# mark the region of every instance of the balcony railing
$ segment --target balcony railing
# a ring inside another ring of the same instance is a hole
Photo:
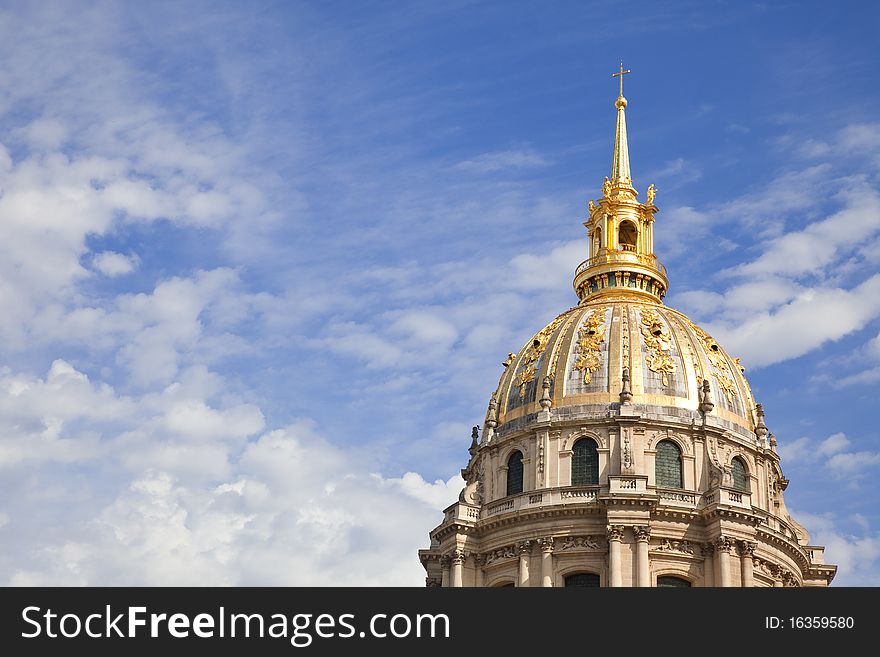
[[[589,487],[577,486],[537,490],[507,497],[489,504],[485,506],[481,518],[488,518],[504,513],[515,512],[537,507],[548,506],[593,503],[598,499],[599,486],[593,486]]]
[[[698,493],[691,492],[675,489],[657,489],[657,494],[661,504],[667,505],[682,506],[693,508],[697,503]]]
[[[444,523],[453,522],[473,523],[507,513],[514,513],[536,508],[561,505],[588,504],[598,503],[600,486],[569,486],[529,491],[499,499],[481,507],[461,502],[449,506],[444,512]],[[704,493],[680,489],[646,487],[647,475],[617,475],[609,477],[608,489],[600,489],[615,497],[629,495],[655,497],[660,505],[693,509],[719,503],[751,510],[751,495],[749,491],[720,487]],[[785,536],[796,537],[795,532],[782,521],[772,517],[768,520],[770,528]]]
[[[657,269],[662,273],[664,277],[667,277],[667,269],[653,256],[626,251],[609,251],[605,253],[595,256],[584,261],[578,266],[575,272],[575,278],[584,271],[592,267],[603,264],[631,264],[642,265]]]

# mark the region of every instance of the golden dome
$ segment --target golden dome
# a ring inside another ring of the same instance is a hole
[[[640,412],[680,422],[702,422],[705,411],[712,411],[712,421],[743,436],[763,438],[766,433],[739,361],[731,356],[706,332],[691,322],[684,314],[662,305],[669,283],[666,270],[654,253],[655,200],[657,189],[650,184],[642,204],[631,180],[622,80],[627,71],[620,65],[620,94],[615,104],[617,115],[611,176],[604,179],[601,199],[589,202],[586,228],[588,232],[587,259],[576,268],[572,284],[581,304],[563,313],[538,332],[517,354],[510,354],[487,415],[487,428],[501,434],[526,422],[529,415],[551,407],[559,420],[604,416],[620,403],[637,405]]]
[[[732,431],[753,437],[758,424],[753,397],[738,360],[730,356],[712,337],[681,313],[656,302],[645,301],[627,296],[600,296],[562,313],[537,333],[508,361],[496,393],[497,433],[503,433],[506,424],[540,411],[545,376],[549,378],[549,399],[555,414],[572,418],[606,413],[610,405],[620,404],[624,383],[624,369],[628,368],[631,403],[647,413],[672,417],[679,423],[690,418],[700,422],[704,378],[708,380],[714,417]]]

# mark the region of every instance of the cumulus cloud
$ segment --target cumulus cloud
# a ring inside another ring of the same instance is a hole
[[[864,517],[857,514],[842,516],[838,514],[813,514],[800,510],[792,513],[809,530],[812,544],[825,546],[825,562],[838,565],[838,571],[832,584],[836,586],[880,586],[880,577],[877,573],[880,565],[880,533],[871,527]]]
[[[797,297],[773,309],[754,313],[736,322],[711,322],[706,325],[731,353],[737,354],[749,367],[760,367],[797,357],[864,327],[866,323],[880,316],[880,274],[875,274],[852,289],[830,288],[811,288],[800,290]]]
[[[134,271],[138,263],[138,257],[131,255],[127,255],[110,251],[106,251],[96,254],[92,259],[92,266],[98,271],[104,275],[110,277],[120,276]]]
[[[413,472],[396,479],[368,472],[358,458],[326,442],[306,423],[267,433],[247,446],[225,479],[214,485],[193,486],[161,470],[145,470],[66,541],[37,545],[29,561],[6,573],[8,583],[17,585],[53,584],[199,585],[209,582],[216,584],[289,585],[415,585],[424,577],[415,554],[425,539],[411,531],[412,526],[427,526],[439,520],[439,510],[455,500],[463,482],[459,477],[429,483]]]
[[[880,452],[874,452],[867,450],[851,451],[847,449],[854,446],[852,442],[843,432],[837,432],[820,441],[807,437],[803,437],[790,442],[780,442],[778,449],[785,463],[815,463],[822,462],[836,478],[840,478],[851,475],[858,475],[876,465],[880,464]]]

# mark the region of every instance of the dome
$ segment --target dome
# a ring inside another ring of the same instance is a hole
[[[754,439],[758,421],[753,397],[738,360],[726,352],[711,335],[692,322],[683,314],[659,303],[624,297],[600,297],[585,302],[562,313],[534,335],[517,353],[509,355],[495,397],[497,427],[494,432],[499,435],[540,411],[545,377],[549,379],[549,397],[553,413],[571,418],[605,413],[609,405],[620,404],[625,369],[629,370],[631,403],[652,414],[699,421],[701,404],[705,403],[702,381],[708,380],[714,416],[726,429]]]
[[[601,199],[588,201],[586,258],[574,271],[573,287],[579,304],[557,316],[505,359],[500,383],[491,395],[483,427],[473,426],[468,464],[460,471],[465,482],[458,501],[444,510],[443,522],[430,532],[431,547],[420,552],[428,586],[743,586],[828,586],[837,568],[824,562],[824,548],[810,543],[809,533],[788,513],[784,493],[790,482],[783,476],[776,440],[765,425],[762,405],[756,404],[741,365],[709,333],[663,302],[670,280],[654,252],[656,186],[650,184],[641,203],[630,174],[622,83],[622,66],[611,174],[601,184]]]

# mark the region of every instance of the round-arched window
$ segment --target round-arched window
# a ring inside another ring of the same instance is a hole
[[[600,587],[600,579],[598,574],[590,573],[578,573],[565,576],[565,587]]]
[[[630,221],[622,221],[619,227],[618,238],[620,248],[626,251],[636,252],[637,248],[638,230],[635,225]]]
[[[508,465],[507,476],[507,495],[517,494],[523,492],[523,456],[520,451],[516,451],[508,458],[507,467]]]
[[[657,446],[655,462],[655,470],[656,486],[667,488],[683,488],[682,468],[681,451],[677,444],[669,440],[665,440],[660,442]]]
[[[672,587],[681,588],[692,587],[691,582],[683,578],[672,576],[657,576],[657,587]]]
[[[571,485],[576,486],[597,485],[599,482],[599,470],[597,444],[594,440],[588,438],[584,438],[579,440],[574,444],[572,452],[571,473]]]
[[[739,490],[746,491],[750,490],[748,472],[744,462],[740,457],[734,457],[731,464],[732,468],[733,487]]]

